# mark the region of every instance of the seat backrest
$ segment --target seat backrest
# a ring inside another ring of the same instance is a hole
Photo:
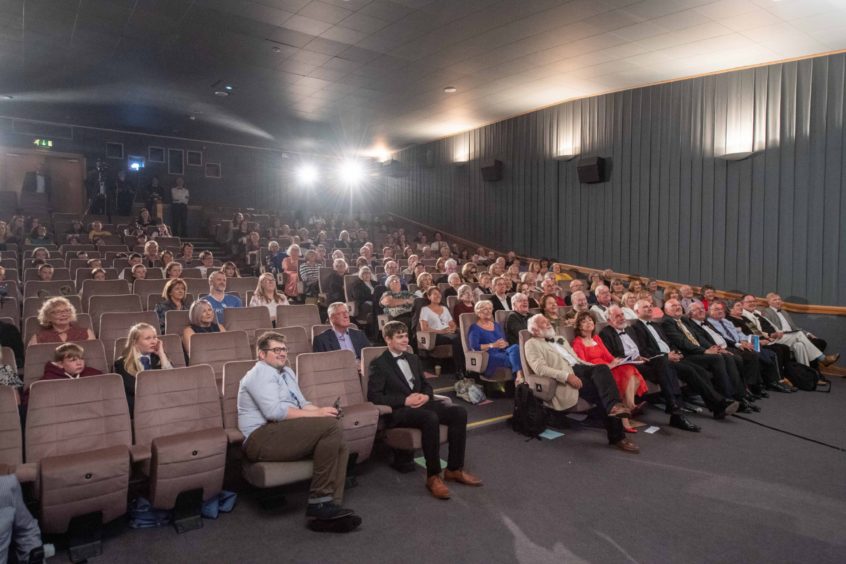
[[[334,271],[334,269],[330,267],[320,267],[319,270],[318,287],[320,293],[325,293],[330,277]]]
[[[526,360],[525,353],[525,345],[528,340],[532,338],[531,333],[527,330],[521,330],[519,333],[519,345],[520,357],[521,365],[525,375],[533,375],[534,372]]]
[[[103,341],[107,356],[107,362],[112,365],[115,357],[111,355],[114,350],[114,344],[117,339],[126,338],[131,327],[138,323],[146,323],[152,325],[158,334],[159,330],[158,316],[153,312],[106,312],[101,315],[99,331],[97,334],[99,340]],[[170,351],[165,349],[169,357]]]
[[[127,401],[122,378],[115,373],[76,379],[41,381],[33,384],[30,393],[26,426],[26,462],[38,462],[47,457],[85,452],[120,445],[131,446],[132,435]]]
[[[139,295],[142,299],[142,303],[146,303],[148,295],[161,295],[167,280],[159,278],[160,279],[151,279],[135,280],[132,285],[132,293]]]
[[[146,273],[145,280],[163,280],[164,276],[162,270],[157,267],[148,267]],[[122,272],[124,280],[132,281],[133,280],[130,267],[124,267],[121,272]]]
[[[23,339],[24,344],[28,343],[30,339],[40,328],[37,317],[28,317],[24,322]],[[77,316],[76,325],[83,328],[92,328],[92,321],[89,315],[84,313],[78,313]]]
[[[182,368],[187,367],[181,336],[177,335],[170,335],[167,334],[158,336],[170,361],[174,368]],[[128,338],[124,335],[116,339],[112,348],[113,354],[112,359],[117,358],[122,354]]]
[[[63,296],[74,295],[76,292],[74,283],[68,280],[59,280],[46,282],[40,281],[29,281],[24,284],[24,297],[43,296]]]
[[[183,268],[181,277],[184,279],[190,278],[191,279],[199,279],[203,278],[203,274],[201,269],[192,267],[188,268]]]
[[[22,438],[17,393],[13,387],[7,386],[0,386],[0,467],[6,466],[16,466],[22,463],[23,459]]]
[[[222,428],[223,424],[219,392],[213,369],[207,365],[198,365],[189,367],[146,371],[140,372],[136,378],[134,419],[135,445],[150,445],[154,439],[165,436],[214,428]]]
[[[458,297],[455,295],[451,295],[446,298],[446,305],[449,311],[451,312],[455,309],[454,308],[458,301]]]
[[[38,296],[25,298],[24,300],[22,317],[25,319],[37,315],[43,303],[49,299],[49,297],[39,297]],[[82,311],[81,306],[81,299],[78,295],[75,294],[64,296],[74,307],[78,313]]]
[[[470,350],[468,336],[469,329],[475,322],[476,324],[477,317],[475,313],[467,312],[469,313],[462,313],[459,317],[459,323],[462,346],[464,351],[467,352]]]
[[[311,327],[310,333],[310,337],[312,344],[315,338],[315,337],[321,334],[332,327],[330,324],[316,324]]]
[[[504,327],[506,319],[511,312],[511,310],[499,310],[494,313],[495,322],[501,326]]]
[[[224,314],[223,325],[227,331],[253,330],[261,328],[266,328],[273,327],[267,307],[261,306],[256,307],[224,308]]]
[[[379,347],[366,347],[361,350],[360,370],[361,378],[361,385],[363,397],[367,398],[368,389],[369,367],[373,360],[374,360],[381,355],[387,350],[387,346],[381,346]]]
[[[243,331],[227,331],[218,333],[197,333],[191,336],[189,366],[200,364],[208,364],[212,366],[218,381],[222,379],[223,366],[226,362],[234,360],[249,360],[254,358],[250,348],[247,334]]]
[[[69,269],[63,266],[61,267],[54,267],[54,271],[52,279],[54,281],[71,281],[71,275]],[[38,268],[26,268],[24,271],[24,283],[31,281],[38,281]]]
[[[286,338],[286,345],[288,349],[288,355],[287,364],[293,369],[295,369],[297,359],[300,354],[312,352],[312,345],[305,328],[298,326],[282,327],[274,329],[274,331],[283,334]],[[257,332],[256,341],[260,336],[260,332]]]
[[[181,335],[184,328],[190,324],[189,317],[189,310],[173,310],[165,312],[165,334],[176,334]]]
[[[5,297],[0,303],[0,317],[6,317],[11,318],[16,326],[18,326],[20,322],[20,307],[17,298],[11,297]]]
[[[16,358],[14,352],[14,350],[10,347],[3,346],[0,350],[0,365],[9,365],[16,374],[18,369]]]
[[[210,289],[207,277],[202,278],[189,278],[185,279],[187,287],[187,292],[197,296],[201,294],[208,294]]]
[[[308,353],[299,355],[296,362],[296,370],[299,386],[306,399],[319,406],[332,406],[339,396],[341,405],[355,405],[363,402],[361,382],[358,375],[358,368],[354,353],[348,349],[328,352]]]
[[[44,367],[47,362],[53,361],[55,350],[61,343],[42,343],[28,346],[26,350],[26,363],[24,367],[24,389],[29,388],[31,384],[41,379],[44,373]],[[105,373],[111,370],[107,363],[107,359],[103,342],[98,340],[88,340],[84,341],[70,341],[84,348],[86,365]]]
[[[352,299],[352,288],[356,280],[360,279],[357,274],[348,274],[344,276],[343,280],[344,286],[345,298],[347,302],[351,302],[355,300]]]
[[[123,295],[97,295],[91,296],[89,303],[88,310],[93,322],[95,334],[99,335],[101,316],[106,313],[110,313],[121,312],[126,313],[143,311],[140,296],[133,294],[127,294]],[[156,316],[156,326],[159,320]]]
[[[223,418],[223,426],[227,429],[238,429],[237,398],[240,382],[244,376],[255,364],[256,360],[243,360],[241,361],[234,361],[225,363],[223,370],[223,380],[220,387]]]
[[[258,282],[258,277],[242,277],[240,278],[227,278],[227,283],[226,292],[237,292],[242,300],[242,301],[246,299],[246,294],[248,290],[254,290]]]
[[[281,305],[277,307],[277,312],[276,323],[277,327],[286,327],[299,326],[309,331],[312,325],[319,324],[320,320],[319,311],[317,305],[311,304],[305,305]]]
[[[90,306],[89,303],[90,298],[95,295],[124,295],[131,294],[130,284],[124,280],[111,280],[99,281],[90,279],[83,281],[81,293],[83,311],[89,311]]]

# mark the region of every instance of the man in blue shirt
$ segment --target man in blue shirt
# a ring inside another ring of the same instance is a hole
[[[239,297],[226,294],[227,277],[222,272],[217,271],[208,276],[210,292],[205,299],[210,303],[215,313],[216,319],[218,324],[222,324],[224,317],[224,309],[229,308],[242,307],[242,303]]]
[[[330,303],[327,311],[331,327],[313,339],[313,352],[325,352],[345,349],[354,353],[357,359],[361,359],[361,350],[371,345],[363,332],[351,327],[349,310],[345,303],[341,302]]]
[[[287,348],[284,335],[274,332],[266,332],[257,340],[258,362],[241,380],[237,397],[238,425],[245,437],[242,449],[246,458],[252,462],[295,461],[312,458],[314,465],[306,517],[323,522],[342,520],[353,524],[343,530],[355,528],[361,521],[352,510],[340,507],[345,481],[348,456],[337,409],[333,407],[319,407],[307,401],[299,388],[295,374],[287,365]],[[318,526],[313,530],[327,530]]]

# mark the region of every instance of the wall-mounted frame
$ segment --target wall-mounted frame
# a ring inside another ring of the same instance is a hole
[[[123,143],[111,142],[106,142],[105,152],[106,158],[111,159],[124,159],[124,147]]]
[[[148,155],[147,162],[164,163],[165,161],[165,157],[166,155],[165,148],[156,146],[148,146]]]
[[[188,166],[203,166],[203,155],[202,151],[187,150],[186,155],[186,161]]]
[[[173,175],[184,175],[184,150],[180,149],[168,148],[167,152],[168,154],[168,174]]]
[[[222,176],[221,167],[220,163],[206,162],[205,167],[205,178],[221,178]]]

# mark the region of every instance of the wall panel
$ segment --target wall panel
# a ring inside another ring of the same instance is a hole
[[[822,304],[846,304],[846,202],[844,198],[846,150],[843,127],[846,80],[846,53],[669,83],[568,102],[401,152],[398,158],[412,168],[406,179],[384,179],[391,207],[399,213],[501,250],[513,249],[524,255],[556,257],[562,261],[696,283],[714,283],[720,287],[762,293],[777,288],[783,295]],[[582,156],[608,157],[607,182],[591,185],[578,183],[577,160],[554,160],[557,154],[574,152]],[[504,178],[499,182],[483,182],[479,169],[481,158],[496,158],[504,162]],[[726,161],[724,153],[755,150],[746,161]],[[453,162],[459,150],[469,151],[470,161],[461,167]],[[425,148],[436,154],[434,168],[425,167]]]

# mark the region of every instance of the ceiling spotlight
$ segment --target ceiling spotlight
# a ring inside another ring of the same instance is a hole
[[[274,53],[278,53],[282,50],[277,46],[274,46],[273,48],[272,46],[272,50]]]
[[[457,92],[457,87],[453,86],[448,86],[443,89],[443,91],[446,93],[453,93]]]
[[[214,90],[214,95],[218,97],[228,97],[230,93],[226,90]]]
[[[6,100],[10,100],[14,99],[14,96],[10,95],[2,95],[1,97],[0,95],[0,99]]]
[[[344,183],[350,185],[357,185],[364,179],[365,173],[364,167],[361,162],[351,159],[346,159],[339,165],[338,172],[339,180]]]
[[[227,85],[223,88],[227,91],[231,92],[233,89],[234,88],[230,85]]]
[[[198,118],[194,115],[189,115],[189,120],[194,121]]]
[[[299,182],[304,185],[310,185],[315,183],[319,176],[317,168],[311,164],[303,164],[297,169],[296,173],[298,181]]]

